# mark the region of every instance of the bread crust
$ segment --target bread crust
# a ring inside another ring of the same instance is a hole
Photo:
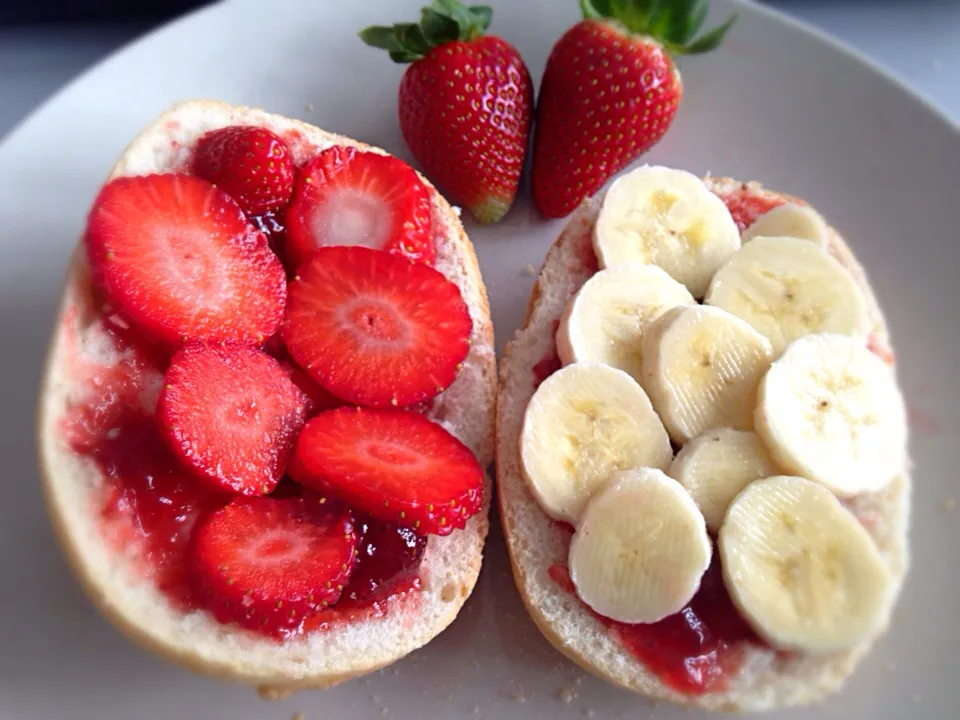
[[[631,655],[578,599],[561,588],[546,575],[551,564],[566,563],[567,534],[543,513],[522,477],[519,453],[519,435],[525,408],[535,388],[534,367],[552,348],[555,325],[567,301],[594,272],[583,259],[592,256],[591,235],[601,202],[595,198],[583,201],[548,252],[532,292],[525,323],[507,347],[501,362],[497,423],[497,484],[499,509],[514,578],[528,612],[542,633],[559,651],[586,670],[614,684],[652,698],[710,710],[745,712],[808,704],[839,688],[877,638],[847,651],[824,656],[778,654],[757,648],[748,649],[742,671],[724,690],[693,696],[677,693]],[[883,491],[859,496],[846,503],[873,536],[900,592],[908,566],[908,522],[911,486],[908,462],[901,472]],[[827,250],[847,268],[866,296],[873,325],[871,344],[879,353],[893,359],[887,327],[863,269],[840,234],[831,227]],[[735,179],[707,177],[704,182],[718,194],[727,194],[745,186]],[[746,183],[751,190],[774,199],[796,200],[788,195],[764,189],[757,183]]]
[[[201,673],[256,686],[264,697],[282,697],[301,688],[324,688],[384,667],[430,641],[453,621],[477,582],[487,530],[492,481],[485,476],[483,509],[463,530],[430,539],[422,566],[423,589],[390,608],[385,616],[356,621],[281,643],[233,626],[220,625],[206,612],[181,613],[114,548],[108,546],[98,534],[95,503],[104,480],[94,464],[73,452],[63,439],[59,421],[79,391],[80,380],[71,376],[67,333],[85,332],[95,306],[83,245],[78,243],[67,272],[61,303],[47,355],[39,397],[37,436],[41,484],[52,525],[71,569],[96,608],[132,641],[166,659]],[[456,382],[441,396],[431,415],[468,445],[484,467],[492,461],[496,378],[493,332],[488,299],[474,250],[455,211],[439,193],[433,192],[433,217],[439,230],[437,268],[460,287],[474,323],[471,351]],[[107,178],[185,169],[193,144],[204,131],[234,123],[267,126],[286,139],[298,163],[330,145],[345,144],[380,153],[385,151],[280,115],[199,99],[174,106],[141,131],[116,164]]]

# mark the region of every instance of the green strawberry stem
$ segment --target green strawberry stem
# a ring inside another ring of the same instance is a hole
[[[649,36],[660,42],[669,52],[679,55],[699,54],[708,52],[719,46],[725,34],[737,19],[737,14],[733,14],[723,23],[705,32],[695,39],[707,15],[710,0],[580,0],[581,9],[585,18],[614,21],[631,33]]]
[[[422,9],[420,23],[397,23],[391,26],[369,26],[357,34],[368,45],[388,51],[391,59],[398,63],[409,63],[424,57],[432,47],[458,40],[467,41],[483,36],[492,19],[492,8],[485,6],[465,6],[458,0],[434,0],[429,6]]]

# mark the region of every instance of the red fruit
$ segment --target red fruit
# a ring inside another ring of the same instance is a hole
[[[439,425],[416,413],[401,410],[350,408],[345,407],[319,414],[307,423],[297,442],[289,473],[295,480],[322,493],[328,492],[352,506],[382,520],[412,527],[420,534],[430,533],[444,535],[465,525],[469,517],[477,513],[482,505],[483,471],[469,449]]]
[[[337,604],[338,608],[366,607],[399,591],[408,590],[418,577],[418,570],[427,545],[427,538],[417,534],[410,528],[385,523],[372,518],[357,519],[359,540],[357,564]]]
[[[286,258],[293,269],[307,261],[317,248],[331,246],[360,246],[386,251],[430,265],[436,257],[433,238],[431,197],[429,191],[410,166],[396,158],[347,146],[334,146],[322,152],[298,171],[295,195],[286,212]]]
[[[357,538],[350,512],[331,503],[319,504],[300,499],[238,498],[210,515],[195,527],[189,565],[199,598],[220,623],[235,622],[243,627],[281,637],[297,633],[305,619],[337,601],[349,578],[356,561]]]
[[[246,214],[253,216],[279,210],[289,202],[293,192],[295,166],[291,153],[281,138],[267,129],[253,126],[232,126],[206,132],[198,141],[193,162],[193,174],[216,185],[231,195]]]
[[[280,364],[291,380],[301,391],[306,397],[305,411],[308,418],[319,412],[340,407],[345,403],[318,384],[303,369],[288,361],[281,361]]]
[[[369,27],[359,34],[368,45],[389,50],[394,62],[411,63],[400,82],[398,106],[401,131],[408,146],[428,176],[440,186],[451,200],[469,209],[480,222],[491,223],[500,220],[510,208],[517,193],[528,142],[533,106],[533,91],[529,73],[517,50],[497,36],[483,36],[493,15],[489,8],[465,7],[455,0],[425,7],[421,24],[398,24],[391,27]]]
[[[680,75],[670,55],[703,53],[717,47],[736,16],[693,40],[706,15],[708,0],[663,3],[652,0],[637,0],[627,3],[581,2],[586,19],[569,29],[554,46],[548,58],[538,99],[532,173],[532,196],[538,209],[548,217],[563,217],[572,211],[584,198],[597,192],[606,180],[659,141],[673,122],[683,91]]]
[[[262,495],[272,491],[285,471],[295,440],[305,421],[307,398],[290,379],[278,361],[256,349],[239,346],[191,344],[186,345],[174,356],[166,373],[157,409],[157,416],[161,431],[175,454],[198,477],[218,489],[245,495]]]
[[[226,341],[257,344],[274,333],[282,317],[286,292],[286,279],[282,265],[268,247],[265,238],[248,224],[238,206],[227,194],[198,177],[173,174],[115,178],[102,188],[89,215],[85,241],[94,276],[115,308],[142,331],[167,345],[178,345],[187,340]]]
[[[348,403],[376,406],[407,406],[437,395],[453,382],[469,350],[472,321],[457,286],[433,269],[390,254],[359,247],[330,247],[319,249],[288,286],[289,298],[281,332],[290,356],[324,388]]]

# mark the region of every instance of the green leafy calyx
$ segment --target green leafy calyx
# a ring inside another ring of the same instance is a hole
[[[709,0],[580,0],[581,11],[586,19],[612,20],[621,25],[630,33],[649,36],[657,40],[670,52],[678,55],[707,53],[719,46],[727,32],[737,19],[737,15],[733,14],[723,23],[697,36],[708,13]]]
[[[458,0],[434,0],[429,6],[422,8],[420,23],[397,23],[391,26],[371,26],[359,31],[359,37],[368,45],[388,51],[392,60],[399,63],[409,63],[424,57],[432,47],[458,40],[467,41],[482,36],[488,28],[492,18],[492,8],[485,6],[465,6]]]

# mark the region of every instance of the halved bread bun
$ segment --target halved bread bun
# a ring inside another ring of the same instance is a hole
[[[491,481],[486,479],[484,508],[464,528],[444,537],[430,537],[420,571],[422,589],[380,617],[353,621],[281,642],[217,621],[207,611],[181,612],[136,566],[136,551],[127,556],[105,540],[97,520],[105,482],[95,462],[70,450],[60,426],[66,410],[84,398],[83,365],[109,366],[117,362],[117,350],[99,328],[84,248],[79,245],[69,268],[40,391],[38,436],[40,473],[50,516],[71,566],[95,605],[130,638],[152,651],[201,672],[258,686],[265,695],[276,695],[299,689],[326,687],[387,665],[431,640],[453,621],[477,581],[487,531]],[[496,389],[495,357],[488,301],[474,251],[454,209],[434,190],[433,213],[437,250],[436,268],[459,287],[473,320],[472,347],[457,380],[435,402],[430,416],[468,445],[484,468],[493,460],[493,420]],[[269,128],[287,141],[298,165],[328,146],[343,144],[377,152],[384,151],[276,114],[210,101],[194,101],[175,106],[142,131],[115,166],[110,177],[184,170],[197,139],[208,130],[233,125],[254,125]]]
[[[535,365],[554,352],[554,333],[566,303],[596,270],[591,234],[601,205],[596,198],[587,200],[578,208],[548,253],[533,289],[524,326],[508,345],[501,364],[497,424],[497,480],[500,511],[515,580],[528,611],[547,639],[560,651],[587,670],[615,684],[650,697],[712,710],[753,711],[810,703],[839,688],[871,646],[868,642],[847,651],[828,655],[782,654],[750,646],[742,669],[722,690],[696,696],[681,694],[670,687],[626,650],[614,634],[575,596],[563,589],[547,575],[552,564],[566,564],[570,535],[543,512],[530,491],[521,471],[519,440],[524,412],[537,384]],[[910,491],[909,467],[905,468],[882,492],[860,495],[846,503],[874,538],[899,592],[908,565],[907,540]],[[872,323],[871,348],[892,360],[885,322],[861,266],[839,234],[831,228],[828,251],[846,267],[867,296]],[[706,178],[707,185],[721,196],[741,189],[741,183],[724,178]],[[751,190],[771,197],[795,200],[750,183]]]

